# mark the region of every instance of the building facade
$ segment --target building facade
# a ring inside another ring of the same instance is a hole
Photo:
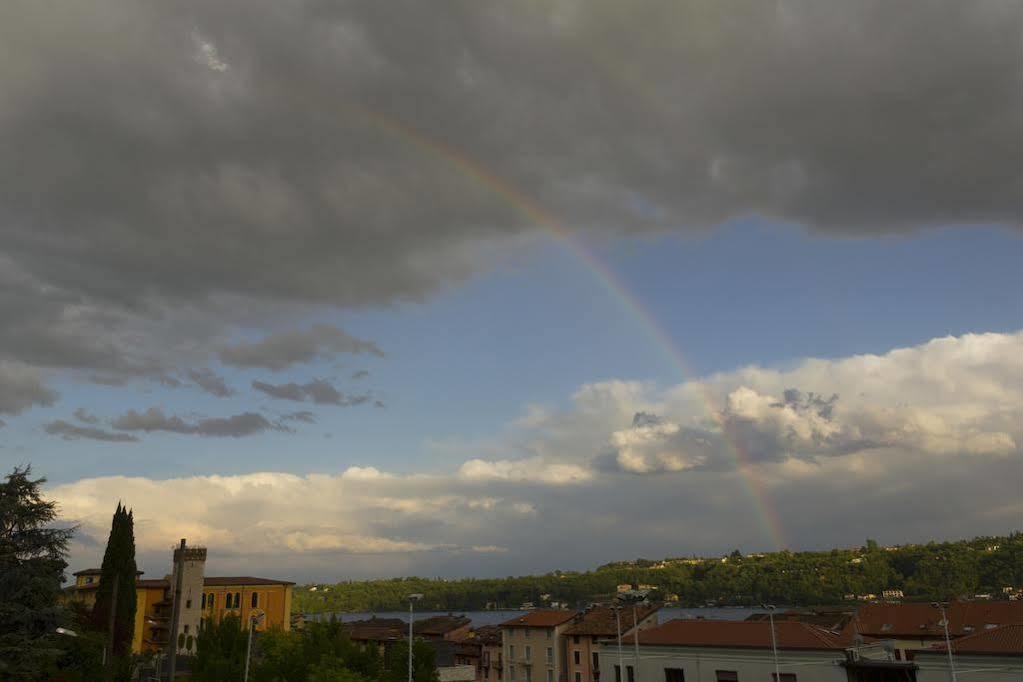
[[[595,606],[585,611],[570,625],[564,631],[567,666],[567,682],[599,682],[601,671],[597,654],[598,644],[602,641],[608,641],[616,647],[619,631],[622,636],[624,650],[632,651],[634,634],[657,625],[658,607],[638,606],[635,613],[638,627],[634,624],[633,610],[629,605],[617,612],[609,606]]]
[[[183,653],[195,652],[195,639],[202,626],[208,621],[218,622],[229,614],[241,617],[243,627],[247,627],[253,616],[258,616],[257,631],[274,627],[290,630],[293,582],[247,576],[237,577],[216,577],[204,576],[207,549],[184,546],[175,549],[175,558],[182,560],[182,589],[178,631],[171,635],[171,620],[177,573],[173,572],[164,579],[144,580],[138,577],[136,581],[136,612],[132,650],[136,653],[155,652],[165,649],[171,641],[177,641]],[[100,569],[88,569],[74,574],[75,584],[66,589],[65,600],[77,603],[90,610],[94,604],[101,575]]]
[[[505,682],[567,682],[566,653],[563,633],[579,613],[571,610],[536,609],[501,624]]]

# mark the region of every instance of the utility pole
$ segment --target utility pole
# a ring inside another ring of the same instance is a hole
[[[168,679],[173,682],[176,676],[177,632],[179,626],[180,606],[182,591],[184,552],[186,541],[183,537],[180,541],[180,551],[175,552],[175,560],[174,564],[175,580],[169,641],[168,661]]]
[[[113,675],[114,653],[114,642],[119,584],[119,573],[115,573],[113,577],[113,584],[110,610],[108,615],[107,640],[103,653],[104,675],[106,680],[112,680]]]

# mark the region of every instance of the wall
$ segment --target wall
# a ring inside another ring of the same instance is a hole
[[[716,671],[721,670],[737,672],[740,682],[771,682],[774,670],[773,656],[770,650],[684,647],[662,647],[642,646],[636,682],[665,682],[665,668],[682,668],[686,682],[716,682]],[[779,654],[779,669],[782,674],[795,673],[799,682],[847,682],[846,669],[839,664],[845,658],[841,650],[801,651],[782,650]],[[617,663],[617,646],[599,645],[598,650],[602,682],[615,682],[614,667]],[[634,651],[623,652],[625,666],[635,665]],[[628,676],[623,672],[623,682]]]
[[[257,631],[263,631],[273,627],[279,627],[285,630],[290,630],[291,624],[290,620],[292,597],[292,585],[233,585],[221,586],[205,586],[206,606],[204,617],[219,622],[225,615],[232,614],[242,619],[243,627],[247,627],[253,610],[251,605],[252,593],[257,594],[258,607],[266,616],[256,627]],[[239,595],[239,608],[226,608],[228,594],[232,596],[232,605],[235,593]],[[213,609],[210,608],[210,595],[213,595]]]
[[[572,624],[572,620],[553,628],[533,627],[529,628],[520,626],[502,628],[504,660],[503,682],[549,682],[567,682],[566,667],[566,646],[562,632]],[[528,645],[531,649],[531,666],[526,664],[525,650]],[[547,648],[551,648],[553,661],[550,665],[547,661]],[[510,656],[511,646],[515,646],[515,657]],[[512,665],[516,671],[513,680]]]
[[[961,680],[972,682],[1018,682],[1023,679],[1023,656],[957,655],[954,660],[956,670]],[[914,661],[919,667],[917,674],[917,682],[947,682],[950,678],[948,662],[945,654],[917,654]]]

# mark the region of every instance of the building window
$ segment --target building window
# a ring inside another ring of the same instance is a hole
[[[515,656],[515,645],[509,645],[509,658],[510,660],[514,660]]]
[[[578,644],[580,643],[580,639],[579,635],[574,635],[573,638],[573,644],[579,645]]]
[[[532,668],[530,667],[526,667],[525,672],[525,682],[532,682]]]
[[[189,624],[184,624],[184,633],[187,634],[189,633]]]
[[[549,668],[546,672],[546,678],[547,682],[554,682],[554,671],[550,669]]]
[[[202,595],[201,602],[201,608],[204,609],[206,608],[207,595],[205,593]]]
[[[529,638],[530,636],[530,628],[526,627],[528,628],[524,628],[524,632],[523,634],[524,638]]]
[[[635,671],[632,665],[626,667],[627,675],[627,682],[635,682]]]
[[[258,606],[258,593],[253,592],[251,596],[251,608],[257,608]]]
[[[191,609],[192,603],[191,599],[187,599],[186,602],[185,608],[187,609]]]
[[[665,678],[665,682],[684,682],[684,671],[680,668],[664,668]]]
[[[516,668],[514,665],[510,665],[512,666],[509,666],[509,675],[511,682],[515,682],[516,680]]]
[[[553,629],[549,628],[546,631],[546,637],[548,640],[552,639],[553,635]]]
[[[234,595],[233,608],[237,608],[236,609],[240,607],[240,593],[236,592]]]
[[[621,667],[620,665],[616,665],[614,666],[615,672],[615,682],[622,682]]]
[[[85,582],[85,584],[93,584],[94,580],[94,578],[92,577],[86,577]]]
[[[548,665],[553,665],[554,662],[553,649],[554,648],[548,647],[546,649],[546,660]]]
[[[526,647],[525,645],[525,658],[526,662],[531,661],[531,647],[527,645]]]
[[[484,679],[489,679],[489,667],[484,667],[483,674]]]
[[[207,603],[208,608],[212,610],[214,608],[215,600],[215,595],[212,593],[210,593],[207,598],[206,605]]]
[[[780,673],[780,675],[775,673],[771,673],[773,682],[797,682],[797,677],[795,673]]]
[[[581,672],[576,671],[574,675],[574,682],[582,682],[582,677]]]
[[[738,682],[738,673],[734,671],[716,670],[716,682]]]
[[[599,670],[599,654],[595,650],[592,654],[592,667],[594,671]]]
[[[579,650],[575,650],[574,653],[574,662],[577,666],[581,664],[581,653]]]

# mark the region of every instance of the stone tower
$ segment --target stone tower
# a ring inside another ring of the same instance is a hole
[[[176,591],[178,572],[181,571],[181,599],[177,622],[178,626],[177,632],[171,632],[171,642],[178,642],[178,650],[182,653],[195,653],[195,640],[198,634],[203,614],[202,607],[202,597],[204,590],[204,571],[207,554],[207,549],[203,547],[188,547],[183,538],[179,547],[174,550],[173,563],[174,568],[170,583],[172,598]],[[187,645],[189,637],[193,638],[190,651]],[[179,639],[179,634],[184,636]]]

